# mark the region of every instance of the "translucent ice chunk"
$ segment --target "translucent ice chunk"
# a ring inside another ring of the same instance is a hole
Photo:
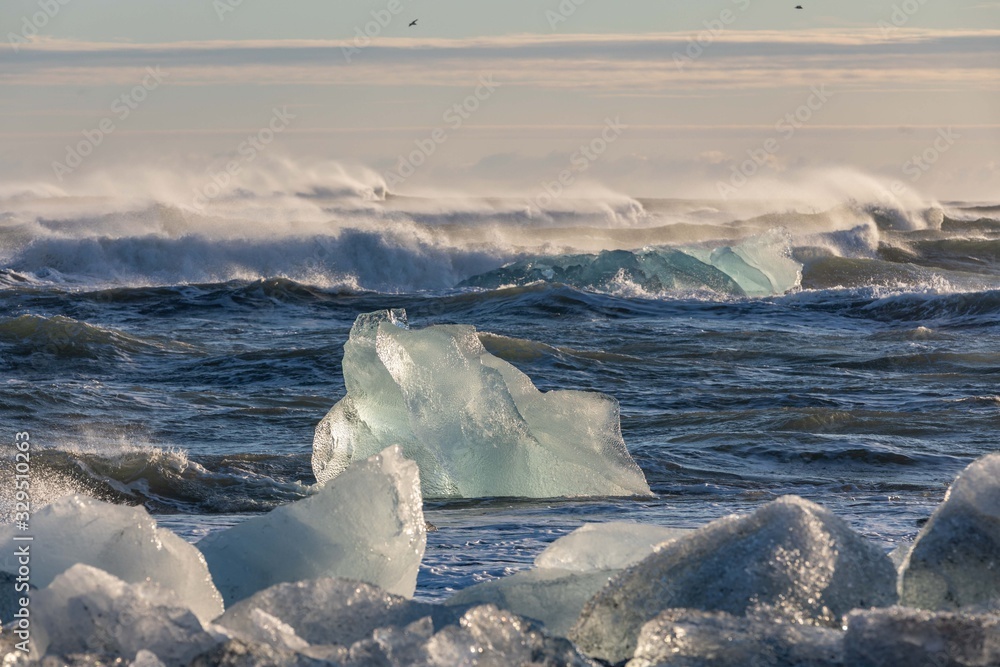
[[[565,639],[550,637],[532,623],[510,612],[502,611],[491,605],[483,605],[468,610],[456,625],[449,625],[433,635],[428,618],[405,627],[392,627],[376,631],[371,639],[356,643],[350,650],[351,659],[343,662],[351,667],[366,667],[370,665],[448,667],[459,665],[475,665],[503,667],[510,665],[547,665],[553,667],[595,667],[593,662],[583,656]]]
[[[641,560],[651,553],[656,545],[689,534],[691,530],[675,529],[656,525],[625,522],[588,523],[552,543],[534,559],[537,568],[554,568],[581,572],[622,569]]]
[[[36,592],[32,597],[32,657],[92,654],[107,659],[121,658],[132,659],[142,650],[147,650],[166,665],[185,665],[195,656],[220,642],[225,636],[205,629],[192,611],[182,606],[174,593],[151,583],[129,584],[99,569],[79,563],[56,577],[49,586]]]
[[[210,535],[197,544],[205,556],[214,580],[228,605],[278,583],[333,576],[356,579],[372,583],[398,595],[412,596],[416,586],[416,577],[426,544],[426,532],[417,466],[404,458],[399,447],[390,447],[381,453],[356,463],[313,496],[278,508],[263,516],[252,518],[227,530]]]
[[[455,621],[461,613],[441,606],[419,603],[387,592],[373,585],[345,579],[326,578],[275,585],[235,604],[218,620],[218,624],[246,637],[274,644],[267,627],[262,626],[260,612],[282,621],[295,635],[311,644],[336,644],[348,646],[369,637],[376,628],[391,626],[401,627],[425,617],[435,618],[439,627]]]
[[[900,598],[903,605],[934,610],[948,610],[1000,601],[1000,453],[994,453],[975,461],[960,474],[950,488],[946,497],[920,532],[902,567],[900,579]]]
[[[686,609],[671,609],[660,614],[642,627],[634,656],[626,667],[655,667],[662,665],[681,667],[746,667],[756,666],[843,667],[843,632],[827,628],[774,622],[774,620],[732,616],[723,612],[708,612]]]
[[[845,644],[844,664],[853,667],[946,666],[951,667],[1000,665],[1000,617],[992,615],[938,613],[898,607],[887,609],[869,610],[852,612],[848,617]]]
[[[406,456],[419,464],[424,493],[428,497],[647,495],[651,493],[642,473],[629,454],[621,437],[618,403],[602,394],[573,391],[539,392],[525,374],[485,350],[471,326],[433,326],[417,332],[407,329],[404,311],[383,311],[358,317],[345,348],[343,367],[347,394],[316,427],[313,451],[313,470],[320,483],[335,478],[351,462],[370,455],[391,444],[400,444]]]
[[[791,495],[766,504],[751,515],[723,517],[684,537],[668,543],[647,558],[618,575],[587,603],[569,636],[589,655],[616,662],[629,658],[635,649],[636,639],[643,624],[667,608],[686,608],[727,612],[734,615],[770,615],[799,623],[835,625],[843,614],[857,607],[884,606],[895,603],[895,567],[882,551],[852,531],[842,520],[815,504]]]
[[[199,551],[167,529],[160,529],[144,508],[115,505],[80,495],[69,495],[39,510],[32,516],[31,529],[35,545],[46,545],[31,551],[31,578],[34,585],[44,587],[73,565],[80,563],[97,567],[129,583],[151,581],[175,592],[182,603],[192,609],[205,623],[223,612],[222,600],[211,579],[204,559]],[[14,548],[0,551],[0,571],[15,572],[19,569]],[[0,541],[13,545],[14,525],[0,526]]]
[[[448,605],[490,604],[542,622],[547,629],[558,636],[567,634],[587,601],[623,568],[641,560],[652,552],[655,546],[689,532],[657,526],[620,522],[588,524],[555,541],[535,559],[536,569],[522,572],[469,587],[458,592],[447,601]]]

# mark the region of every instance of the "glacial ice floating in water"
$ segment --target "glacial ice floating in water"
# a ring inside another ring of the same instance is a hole
[[[310,497],[280,507],[263,516],[255,517],[226,530],[210,535],[197,544],[206,559],[216,585],[228,605],[279,583],[326,577],[343,577],[369,582],[395,594],[411,597],[415,591],[417,574],[426,544],[426,528],[423,515],[419,473],[416,464],[404,458],[402,451],[394,446],[350,466],[343,474]]]
[[[425,497],[473,497],[500,496],[540,497],[650,495],[650,489],[622,440],[617,400],[599,393],[564,390],[542,393],[519,369],[487,352],[471,325],[439,325],[420,330],[409,330],[404,311],[395,309],[358,316],[344,349],[343,371],[347,393],[316,427],[312,461],[314,475],[322,484],[336,477],[352,462],[396,443],[418,465]]]
[[[509,285],[525,285],[540,281],[561,283],[585,289],[608,291],[631,285],[650,293],[708,290],[722,295],[759,297],[782,294],[799,286],[803,267],[791,257],[789,235],[783,230],[773,230],[734,245],[715,248],[703,247],[660,247],[635,250],[606,250],[596,254],[540,256],[518,261],[492,271],[466,279],[458,286],[494,289]]]
[[[1000,665],[1000,616],[945,612],[932,612],[901,607],[883,609],[854,611],[847,616],[847,630],[844,642],[844,664],[853,667],[898,667],[902,666],[979,667]]]
[[[183,605],[171,591],[153,583],[128,583],[101,570],[84,564],[77,564],[55,577],[48,586],[35,592],[31,598],[31,658],[38,659],[45,655],[64,657],[73,654],[91,654],[96,665],[98,658],[108,662],[120,657],[130,661],[142,650],[148,651],[168,667],[186,665],[196,656],[218,643],[225,636],[205,628],[194,613]]]
[[[737,617],[723,612],[709,612],[687,609],[672,609],[662,612],[643,626],[638,638],[636,651],[626,667],[690,666],[735,667],[769,666],[820,667],[843,667],[843,632],[829,628],[776,622],[768,618]],[[859,663],[845,663],[856,667]]]
[[[589,655],[616,663],[632,656],[641,627],[662,611],[671,608],[687,608],[743,615],[770,616],[798,623],[835,626],[843,614],[855,608],[892,605],[896,600],[896,571],[887,556],[823,507],[794,496],[787,496],[767,504],[748,516],[726,516],[666,545],[614,578],[586,604],[569,636]]]
[[[952,610],[975,605],[995,605],[1000,602],[1000,453],[994,453],[978,459],[961,472],[950,488],[943,503],[939,506],[919,534],[902,566],[899,585],[901,603],[908,606],[934,610]]]
[[[552,543],[535,560],[535,569],[521,572],[466,588],[449,598],[446,605],[494,604],[498,607],[541,622],[550,631],[558,635],[567,635],[586,601],[606,585],[609,579],[626,567],[641,560],[652,552],[656,546],[690,532],[651,525],[621,522],[587,524]]]
[[[205,560],[199,551],[169,530],[160,528],[144,508],[116,505],[81,495],[68,495],[42,508],[32,515],[31,526],[34,544],[47,547],[32,549],[31,568],[32,583],[39,587],[47,586],[55,577],[77,563],[97,567],[129,583],[150,581],[175,592],[180,602],[191,608],[201,620],[207,622],[223,613],[223,602],[211,579]],[[18,572],[18,559],[13,548],[0,551],[0,571]],[[15,525],[0,526],[0,539],[6,544],[14,544]]]

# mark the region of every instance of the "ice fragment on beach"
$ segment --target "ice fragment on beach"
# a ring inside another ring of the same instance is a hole
[[[742,615],[772,616],[794,622],[832,625],[838,623],[841,615],[857,607],[886,606],[895,603],[895,569],[886,555],[821,506],[789,495],[765,505],[749,516],[727,516],[665,545],[640,562],[619,574],[587,603],[569,636],[589,655],[615,662],[631,657],[641,626],[665,609],[688,608]]]
[[[534,624],[510,612],[502,611],[491,605],[483,605],[468,610],[457,623],[432,634],[428,618],[405,627],[393,627],[377,630],[370,639],[354,644],[350,650],[351,660],[345,660],[343,664],[351,666],[386,665],[392,667],[423,665],[430,667],[452,667],[456,665],[474,665],[504,667],[511,665],[546,665],[552,667],[595,667],[593,662],[581,655],[569,641],[549,636]]]
[[[644,625],[639,635],[634,656],[626,667],[657,667],[664,664],[673,667],[843,667],[843,632],[827,628],[775,622],[773,620],[733,616],[724,612],[708,612],[686,609],[672,609],[663,612]]]
[[[953,610],[968,606],[1000,602],[1000,453],[994,453],[975,461],[959,474],[940,505],[920,532],[901,570],[900,587],[901,603],[907,606],[936,610]]]
[[[588,524],[555,541],[535,559],[536,569],[522,572],[469,587],[458,592],[447,601],[447,605],[464,605],[489,603],[543,623],[548,630],[560,636],[568,633],[585,603],[622,569],[640,560],[651,553],[656,545],[690,532],[643,524],[615,522]]]
[[[384,311],[358,316],[344,349],[343,371],[347,393],[316,427],[312,460],[315,476],[322,484],[336,477],[352,462],[398,443],[407,457],[419,464],[424,494],[428,497],[650,495],[644,476],[628,452],[621,435],[617,401],[603,394],[566,390],[541,393],[524,373],[486,351],[471,325],[437,325],[416,332],[407,328],[404,311]]]
[[[150,581],[175,592],[180,602],[192,609],[202,621],[207,622],[223,613],[222,599],[212,582],[204,559],[198,550],[167,529],[159,528],[143,507],[130,507],[112,504],[81,495],[70,495],[40,509],[31,516],[31,532],[35,545],[46,545],[44,549],[34,547],[31,552],[31,583],[43,588],[73,565],[80,563],[94,566],[129,583]],[[0,570],[17,573],[18,565],[15,548],[0,552]],[[0,542],[13,545],[14,525],[0,526]]]
[[[415,592],[417,574],[426,544],[426,530],[423,516],[419,474],[416,464],[404,458],[399,447],[390,447],[381,453],[357,462],[311,497],[280,507],[263,516],[255,517],[224,531],[210,535],[197,544],[205,556],[214,580],[228,605],[278,583],[325,577],[343,577],[369,582],[395,594],[410,597]]]
[[[34,593],[31,602],[32,618],[32,657],[38,658],[43,655],[62,656],[73,654],[92,654],[108,659],[121,658],[132,659],[143,649],[151,652],[166,665],[186,665],[190,659],[224,639],[224,635],[206,630],[193,612],[182,605],[171,591],[151,583],[130,584],[90,565],[78,564],[56,577],[49,586]]]
[[[622,569],[641,560],[652,552],[657,545],[691,533],[691,530],[675,529],[656,525],[625,522],[588,523],[552,543],[536,557],[534,563],[537,568],[553,568],[581,572]]]
[[[975,667],[1000,665],[1000,616],[944,612],[938,613],[901,607],[853,612],[848,616],[845,643],[845,664],[854,667],[898,667],[902,666]]]
[[[261,614],[281,620],[295,636],[311,644],[336,644],[348,646],[358,641],[369,638],[375,629],[388,626],[401,627],[425,617],[437,618],[439,626],[455,621],[460,614],[442,606],[419,603],[387,592],[371,584],[345,579],[324,578],[320,579],[280,584],[259,592],[235,604],[218,620],[218,624],[251,639],[276,644],[269,625]]]

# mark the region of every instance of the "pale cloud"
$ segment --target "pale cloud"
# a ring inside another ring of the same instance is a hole
[[[453,86],[475,78],[482,72],[492,72],[509,85],[578,90],[594,93],[648,94],[806,86],[822,81],[841,90],[923,89],[996,91],[1000,86],[1000,61],[982,56],[1000,51],[1000,30],[933,31],[900,29],[885,37],[879,30],[729,31],[714,37],[697,59],[678,60],[694,37],[684,32],[649,35],[522,35],[469,39],[432,39],[388,38],[378,41],[348,63],[342,53],[348,42],[307,40],[216,42],[181,42],[161,44],[94,43],[39,39],[23,47],[17,56],[0,59],[0,85],[128,84],[145,66],[158,65],[170,72],[172,85],[198,86],[224,84],[284,85]]]

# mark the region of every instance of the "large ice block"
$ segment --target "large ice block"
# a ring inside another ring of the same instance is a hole
[[[993,453],[973,462],[955,480],[944,500],[921,531],[902,566],[899,584],[901,603],[908,606],[934,610],[952,610],[973,605],[995,605],[1000,602],[1000,453]]]
[[[53,579],[49,586],[34,593],[31,599],[31,629],[32,657],[89,654],[111,662],[116,658],[132,659],[142,650],[147,650],[168,667],[186,665],[195,656],[223,640],[224,636],[206,629],[191,610],[183,606],[173,592],[152,583],[130,584],[90,565],[77,564]]]
[[[216,585],[228,605],[278,583],[326,577],[352,578],[377,585],[392,593],[409,597],[415,592],[417,574],[426,544],[426,529],[423,515],[419,473],[416,464],[406,459],[398,447],[390,447],[380,453],[355,463],[336,479],[308,498],[286,505],[203,539],[197,546],[204,554]]]
[[[569,636],[589,655],[617,663],[632,656],[641,626],[665,609],[676,608],[722,611],[735,615],[771,616],[796,623],[837,625],[842,614],[859,607],[886,606],[895,603],[895,569],[887,556],[824,508],[792,495],[766,504],[751,515],[724,517],[666,545],[616,577],[587,603]]]
[[[43,588],[73,565],[80,563],[97,567],[129,583],[151,581],[175,592],[182,603],[192,609],[202,621],[209,621],[223,613],[222,599],[214,586],[204,559],[199,551],[169,530],[159,528],[143,507],[130,507],[112,504],[81,495],[69,495],[33,513],[30,532],[34,538],[31,560],[31,583]],[[17,573],[18,565],[16,553],[12,548],[0,551],[0,570]],[[0,526],[0,542],[14,545],[15,525]]]
[[[315,476],[322,483],[335,478],[351,463],[396,443],[420,468],[423,490],[426,497],[522,496],[527,497],[650,495],[644,476],[628,452],[621,435],[617,401],[603,394],[566,390],[541,393],[524,373],[486,351],[472,326],[436,325],[419,331],[409,330],[404,311],[382,311],[358,316],[344,349],[343,371],[347,393],[316,427],[312,459]]]
[[[445,604],[452,605],[491,604],[543,623],[548,630],[557,635],[566,635],[579,615],[584,604],[621,570],[649,555],[657,545],[690,532],[658,526],[621,522],[587,524],[555,541],[536,557],[534,569],[468,587],[453,595]]]

